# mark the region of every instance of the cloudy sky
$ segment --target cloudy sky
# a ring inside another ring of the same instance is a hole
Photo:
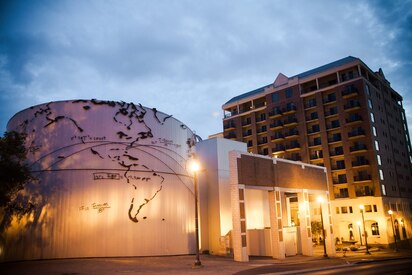
[[[154,107],[182,121],[203,138],[222,130],[222,105],[234,96],[255,89],[273,82],[279,72],[291,76],[350,55],[361,58],[373,71],[382,68],[392,87],[404,97],[404,105],[411,125],[412,117],[412,0],[364,1],[360,0],[314,1],[249,0],[217,1],[96,0],[42,1],[0,0],[0,132],[5,132],[7,122],[16,112],[33,105],[51,101],[70,99],[105,99],[139,103],[148,107]]]

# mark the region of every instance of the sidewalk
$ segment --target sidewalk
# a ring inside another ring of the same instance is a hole
[[[344,258],[342,252],[338,252],[335,257],[326,258],[322,257],[323,251],[321,247],[315,247],[314,256],[309,257],[300,255],[289,257],[283,260],[278,260],[267,257],[251,257],[249,262],[245,263],[234,262],[232,258],[207,255],[201,255],[202,268],[192,268],[196,256],[190,255],[178,256],[144,257],[104,258],[70,259],[28,261],[5,263],[0,263],[0,274],[57,274],[61,275],[92,274],[160,274],[164,273],[173,274],[238,274],[242,275],[251,274],[273,273],[277,272],[285,274],[289,274],[304,270],[325,269],[329,267],[346,265],[364,261],[379,260],[386,260],[392,258],[408,257],[412,259],[412,250],[408,249],[403,249],[396,253],[392,250],[386,249],[377,251],[372,248],[371,255],[365,255],[364,251],[354,252],[349,250]]]

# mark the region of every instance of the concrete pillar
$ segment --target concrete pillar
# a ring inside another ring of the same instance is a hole
[[[237,160],[240,156],[238,152],[232,151],[229,154],[230,182],[231,201],[232,217],[232,223],[233,227],[232,232],[232,236],[234,259],[236,261],[246,262],[249,261],[247,250],[246,229],[245,202],[244,186],[239,185],[238,177]]]
[[[302,252],[302,255],[311,256],[313,255],[313,246],[312,241],[311,222],[310,215],[309,200],[308,191],[305,189],[303,189],[302,192],[298,192],[299,213],[300,229],[300,236]]]
[[[326,243],[326,247],[328,256],[336,256],[335,240],[333,232],[333,228],[332,217],[330,202],[329,194],[330,193],[326,192],[325,196],[323,196],[327,198],[327,207],[323,207],[322,210],[322,214],[324,218],[324,222]],[[357,226],[357,225],[352,229],[355,230]]]
[[[273,191],[269,191],[268,197],[269,201],[270,216],[271,232],[272,257],[278,259],[285,259],[285,246],[283,236],[282,210],[281,195],[282,195],[278,187]]]

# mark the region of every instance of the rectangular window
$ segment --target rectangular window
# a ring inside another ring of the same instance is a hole
[[[371,95],[369,87],[366,83],[365,85],[365,89],[366,93],[370,96]]]
[[[346,206],[342,206],[344,207],[341,207],[341,213],[344,214],[348,213],[348,210]]]
[[[378,165],[382,165],[381,158],[381,156],[379,155],[377,155],[377,159]]]
[[[382,191],[382,195],[386,196],[386,189],[384,184],[382,184],[381,187]]]
[[[379,144],[377,140],[375,140],[375,148],[378,152],[379,150]]]
[[[377,131],[375,126],[372,126],[373,134],[376,138],[377,136]]]
[[[380,180],[384,180],[384,177],[383,172],[380,168],[379,171]]]
[[[279,94],[277,93],[273,93],[272,96],[272,102],[278,102],[279,100]]]
[[[372,208],[371,205],[365,205],[365,212],[372,212]]]
[[[373,210],[374,212],[378,212],[377,209],[377,205],[373,205]]]
[[[373,108],[371,99],[368,99],[368,105],[370,109],[374,109]]]
[[[373,113],[370,113],[371,122],[375,123],[373,122],[375,122],[375,118]]]
[[[339,207],[336,207],[336,214],[340,214],[340,210]]]
[[[292,89],[287,89],[286,91],[285,89],[285,94],[286,98],[288,98],[292,97],[293,93]]]
[[[349,213],[353,213],[353,209],[352,206],[349,206]]]

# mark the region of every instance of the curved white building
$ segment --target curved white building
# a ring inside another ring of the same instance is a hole
[[[27,133],[28,158],[33,172],[39,181],[26,187],[25,192],[34,198],[39,207],[32,217],[18,221],[14,220],[6,233],[6,240],[2,245],[2,259],[9,260],[79,257],[165,255],[187,254],[195,252],[194,223],[194,203],[192,179],[187,173],[186,164],[193,134],[183,123],[164,113],[132,103],[92,100],[72,100],[47,103],[29,108],[18,113],[9,121],[8,129]]]

